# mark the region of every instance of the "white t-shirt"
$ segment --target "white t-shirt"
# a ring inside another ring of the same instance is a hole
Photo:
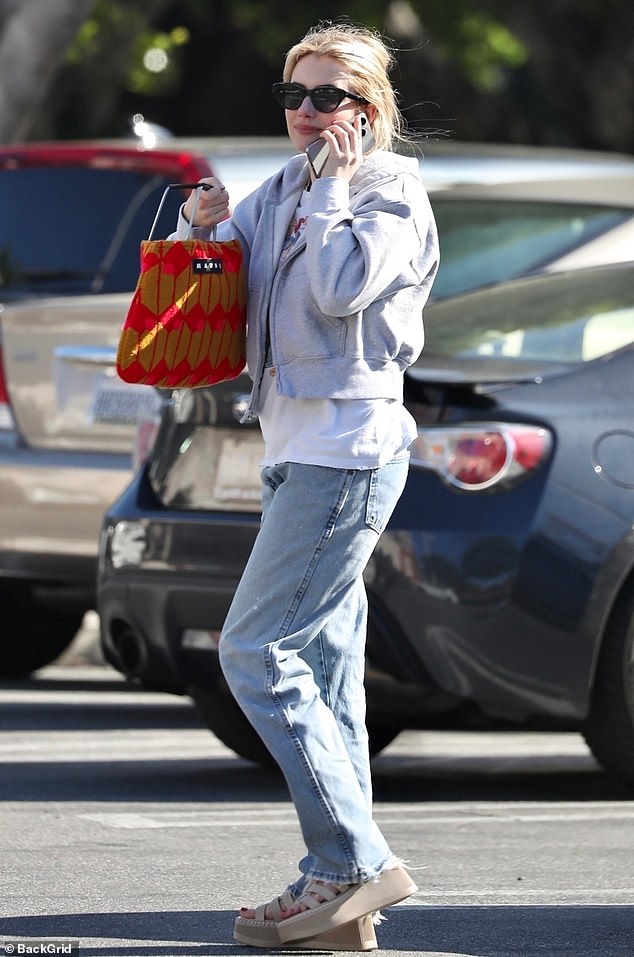
[[[415,420],[398,400],[390,399],[298,399],[279,395],[275,387],[275,369],[270,366],[265,369],[260,394],[259,421],[265,445],[263,467],[288,462],[295,462],[339,468],[369,469],[381,466],[409,447],[417,433]],[[305,228],[306,216],[301,201],[290,224],[281,259],[289,254]]]

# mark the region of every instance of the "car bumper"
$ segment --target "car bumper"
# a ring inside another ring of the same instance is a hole
[[[0,451],[0,576],[84,585],[94,590],[100,526],[105,510],[132,478],[130,455],[74,454],[35,451],[17,448],[9,451]]]
[[[124,674],[136,677],[148,686],[168,691],[184,691],[189,684],[204,683],[205,673],[212,678],[217,672],[217,639],[259,527],[259,515],[238,516],[231,514],[169,512],[154,505],[142,470],[105,516],[101,537],[98,579],[98,608],[103,649],[107,659]]]

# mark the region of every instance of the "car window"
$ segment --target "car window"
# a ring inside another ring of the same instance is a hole
[[[430,356],[487,360],[536,360],[559,363],[579,363],[591,361],[634,343],[634,270],[628,267],[617,270],[588,270],[552,276],[544,281],[517,280],[513,283],[431,304],[426,315],[426,341],[421,363],[425,362]]]
[[[272,151],[264,151],[259,155],[254,155],[250,152],[246,154],[228,153],[212,151],[209,156],[209,161],[215,173],[227,187],[232,209],[243,199],[252,192],[264,181],[281,169],[295,152],[289,141],[288,149]]]
[[[138,276],[140,243],[149,233],[162,192],[170,180],[163,175],[133,170],[45,166],[0,171],[0,295],[14,293],[39,295],[102,292],[133,291]],[[158,238],[173,231],[179,204],[184,200],[179,190],[169,194],[157,231]]]
[[[499,200],[485,201],[436,197],[430,196],[438,227],[441,253],[441,264],[433,288],[433,297],[440,298],[508,279],[540,269],[632,218],[632,210],[563,204]]]

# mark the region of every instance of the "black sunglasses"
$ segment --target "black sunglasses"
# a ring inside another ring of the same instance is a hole
[[[306,89],[303,85],[296,83],[286,83],[280,82],[272,85],[274,95],[281,106],[288,110],[297,110],[303,102],[305,98],[309,97],[315,109],[322,113],[330,113],[335,111],[345,99],[350,99],[360,103],[368,103],[365,99],[357,95],[331,85],[323,85],[310,90]]]

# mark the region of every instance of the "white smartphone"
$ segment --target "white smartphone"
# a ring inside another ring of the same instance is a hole
[[[329,154],[329,146],[324,139],[320,138],[307,146],[306,152],[310,166],[316,178],[320,176]],[[370,124],[365,114],[361,112],[361,125],[362,149],[365,154],[374,141]]]

